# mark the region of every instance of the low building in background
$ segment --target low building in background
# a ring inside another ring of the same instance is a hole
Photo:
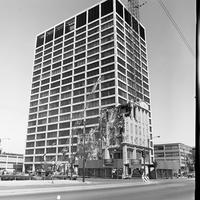
[[[194,162],[192,154],[192,151],[193,147],[180,143],[167,143],[165,144],[155,144],[154,147],[154,152],[155,160],[157,164],[157,176],[161,178],[164,177],[185,175],[189,172],[194,170]]]
[[[23,154],[7,153],[1,153],[0,156],[0,171],[9,172],[22,172],[23,168],[23,163],[24,159]]]

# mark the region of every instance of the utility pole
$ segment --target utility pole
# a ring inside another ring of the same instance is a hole
[[[84,118],[84,122],[82,123],[84,123],[83,136],[83,177],[82,181],[85,182],[85,158],[86,160],[85,155],[85,133],[86,125],[86,121]]]
[[[145,170],[146,166],[145,160],[146,154],[145,149],[143,149],[142,152],[143,161],[144,167],[144,176],[146,176],[146,168]]]

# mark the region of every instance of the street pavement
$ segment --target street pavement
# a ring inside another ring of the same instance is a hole
[[[153,200],[170,200],[174,199],[179,200],[190,200],[194,199],[194,179],[174,179],[156,180],[152,180],[148,183],[144,183],[141,179],[122,180],[104,179],[86,179],[86,183],[82,183],[82,179],[75,181],[67,180],[41,181],[0,181],[0,199],[7,200],[22,200],[24,199],[33,200],[37,199],[42,200],[61,199],[69,199],[71,200],[76,199],[87,200],[91,199],[102,200],[106,199],[125,200],[129,199],[132,200],[146,200],[144,199]]]

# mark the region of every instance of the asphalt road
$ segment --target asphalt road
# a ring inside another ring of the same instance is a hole
[[[163,182],[153,185],[149,184],[141,186],[129,186],[121,188],[116,185],[116,187],[111,189],[106,187],[102,189],[92,189],[86,190],[75,191],[59,192],[53,192],[42,194],[30,194],[0,197],[0,199],[5,200],[57,200],[58,195],[60,196],[60,200],[194,200],[194,180],[189,180],[187,181],[182,181]]]

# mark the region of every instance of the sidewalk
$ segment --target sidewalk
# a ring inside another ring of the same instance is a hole
[[[0,184],[0,197],[4,196],[17,195],[23,194],[44,193],[68,191],[70,191],[91,190],[109,188],[124,187],[137,186],[148,185],[145,183],[140,179],[134,180],[120,180],[120,181],[116,179],[114,180],[107,179],[99,182],[97,179],[96,183],[94,179],[92,179],[92,181],[87,180],[83,183],[81,179],[76,181],[68,180],[54,180],[53,182],[49,180],[39,180],[17,181],[1,181]],[[150,184],[157,184],[156,180],[147,184]]]

